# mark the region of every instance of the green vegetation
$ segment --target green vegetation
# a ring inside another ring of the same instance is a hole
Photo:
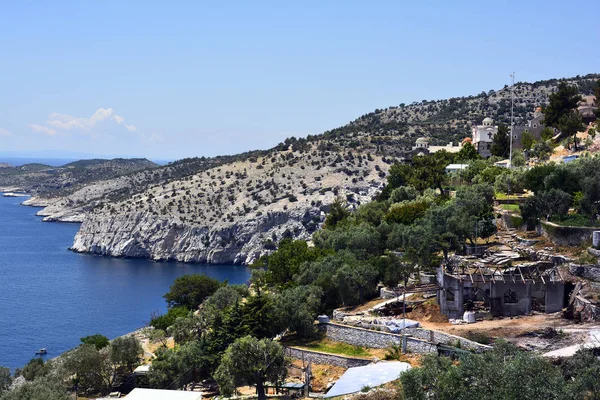
[[[234,393],[238,384],[256,384],[260,399],[264,399],[264,382],[281,382],[285,377],[285,359],[280,345],[271,339],[278,335],[296,334],[310,349],[344,355],[369,356],[365,348],[313,339],[316,334],[313,323],[317,315],[339,307],[357,305],[375,296],[378,282],[394,287],[423,271],[431,272],[455,252],[463,253],[467,245],[495,234],[492,200],[529,189],[536,193],[521,207],[510,203],[504,209],[521,212],[526,220],[570,218],[574,214],[596,222],[600,205],[599,158],[590,158],[565,165],[506,170],[493,165],[493,160],[482,160],[469,143],[457,154],[442,152],[413,158],[411,165],[392,164],[384,188],[372,203],[359,204],[350,193],[336,199],[330,208],[323,229],[313,234],[311,247],[306,241],[292,240],[290,231],[264,240],[273,251],[257,260],[252,267],[251,287],[229,285],[199,274],[179,277],[165,296],[169,312],[150,319],[149,336],[165,345],[157,350],[146,381],[150,387],[178,389],[197,379],[214,378],[225,396]],[[245,153],[237,156],[181,160],[164,167],[112,172],[124,180],[124,187],[108,193],[97,208],[108,207],[111,213],[123,212],[123,207],[141,207],[145,204],[161,204],[161,210],[152,209],[153,215],[190,214],[200,202],[184,189],[201,183],[196,174],[204,170],[210,178],[210,207],[234,203],[235,194],[222,187],[227,179],[239,182],[247,178],[246,171],[219,173],[208,169],[242,159],[261,170],[268,161],[274,165],[271,174],[297,163],[300,155],[317,147],[309,155],[316,170],[326,167],[341,169],[353,182],[368,176],[369,171],[353,168],[378,154],[382,163],[393,164],[395,156],[427,130],[435,141],[462,140],[471,120],[482,120],[483,114],[496,111],[505,123],[509,110],[506,100],[507,90],[502,90],[495,102],[487,99],[497,93],[393,107],[367,114],[347,126],[305,139],[290,138],[270,151]],[[444,357],[426,356],[423,366],[402,375],[403,395],[406,399],[591,398],[597,394],[598,360],[583,352],[563,366],[555,366],[538,357],[501,344],[485,354],[469,354],[454,362]],[[33,360],[21,371],[28,382],[17,390],[4,394],[12,377],[0,368],[0,395],[2,400],[17,398],[67,398],[67,385],[76,384],[80,390],[93,394],[104,394],[139,362],[142,350],[135,337],[119,338],[110,343],[101,334],[82,338],[82,345],[65,355],[61,365]],[[272,178],[268,182],[244,181],[245,191],[253,190],[253,199],[235,214],[242,216],[280,198],[295,203],[302,201],[291,186],[280,187]],[[103,163],[94,161],[74,164],[59,170],[61,183],[68,177],[77,179],[69,187],[48,185],[41,191],[49,196],[61,196],[102,177]],[[577,96],[566,84],[560,86],[547,110],[548,124],[569,133],[578,125],[572,114],[572,102]],[[507,157],[508,131],[503,123],[491,150],[498,157]],[[467,162],[469,167],[449,176],[444,169],[451,162]],[[547,144],[530,143],[531,151],[541,158],[548,154]],[[525,119],[533,105],[518,105],[516,118]],[[550,81],[526,86],[530,92],[558,82]],[[163,185],[160,192],[148,192],[145,201],[140,194],[155,184]],[[512,165],[521,166],[526,162],[522,153],[515,153]],[[398,359],[399,348],[391,348],[385,357]],[[573,78],[572,82],[584,84],[597,76]],[[166,347],[166,334],[174,337],[175,348]],[[24,172],[8,168],[6,174],[23,177]],[[40,175],[53,174],[40,167],[30,168]],[[108,202],[128,198],[118,209]],[[21,181],[30,185],[36,180],[29,175]],[[159,193],[168,202],[158,203],[154,195]],[[330,191],[337,195],[337,188],[322,188],[323,193]],[[484,342],[490,339],[484,335],[472,338]],[[375,166],[381,178],[387,176],[379,166]],[[222,216],[232,222],[234,215]],[[188,180],[188,186],[175,183]],[[268,200],[259,196],[268,192]]]
[[[556,165],[550,164],[535,167],[525,172],[522,177],[522,183],[524,187],[535,192],[534,196],[527,198],[525,202],[521,207],[521,213],[524,219],[532,224],[539,220],[549,220],[561,225],[584,226],[594,226],[598,224],[598,217],[600,213],[600,156],[582,158],[567,164]]]
[[[510,147],[510,143],[509,130],[507,124],[500,123],[498,126],[498,131],[494,136],[492,144],[490,150],[492,155],[501,158],[501,159],[508,158],[509,154]]]
[[[331,341],[325,338],[318,336],[319,337],[306,339],[307,338],[287,338],[283,343],[287,346],[294,346],[304,348],[315,351],[343,355],[353,357],[369,357],[371,353],[363,347],[344,343]]]
[[[283,349],[278,343],[268,339],[259,340],[250,336],[246,336],[237,340],[227,348],[222,357],[221,363],[214,376],[219,385],[219,389],[224,396],[230,396],[236,391],[236,387],[249,384],[256,385],[258,400],[266,400],[264,383],[270,382],[275,384],[282,383],[288,374]]]
[[[505,210],[515,212],[519,212],[520,210],[520,208],[518,204],[502,204],[501,207]]]
[[[447,400],[478,399],[485,400],[508,399],[550,400],[583,399],[597,399],[600,388],[596,375],[600,370],[600,360],[589,350],[580,351],[572,359],[568,359],[556,366],[548,360],[537,355],[521,351],[506,343],[497,343],[493,350],[480,354],[470,354],[463,356],[455,363],[449,358],[430,355],[426,356],[421,367],[411,369],[401,375],[402,391],[400,395],[407,399],[432,399]]]
[[[568,137],[572,137],[575,150],[577,150],[577,140],[576,136],[577,132],[585,129],[581,116],[577,110],[578,104],[582,99],[578,87],[562,82],[558,86],[558,90],[549,96],[549,104],[544,109],[544,121],[546,126],[557,128],[561,132],[562,138]]]
[[[75,385],[79,393],[86,393],[90,395],[105,395],[113,389],[113,385],[132,372],[139,362],[143,353],[141,345],[135,337],[131,336],[117,338],[107,345],[103,344],[102,335],[93,335],[82,339],[83,344],[76,348],[62,355],[59,359],[46,362],[40,358],[34,358],[20,371],[15,371],[15,376],[22,375],[26,382],[12,390],[7,390],[12,378],[7,368],[0,368],[0,400],[44,400],[48,399],[67,400],[73,397],[68,391]],[[100,349],[95,345],[100,344]]]
[[[99,334],[94,334],[96,335],[92,335],[81,338],[80,340],[82,344],[90,344],[95,346],[97,350],[99,350],[103,348],[108,346],[110,344],[109,340],[106,336]]]
[[[203,274],[195,274],[191,275],[185,275],[177,278],[170,288],[170,291],[164,296],[170,308],[181,307],[186,308],[189,310],[195,310],[207,298],[217,291],[218,288],[222,285],[220,281],[209,277]]]

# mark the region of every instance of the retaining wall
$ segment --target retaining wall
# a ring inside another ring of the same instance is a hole
[[[285,347],[285,354],[290,357],[308,362],[311,362],[317,364],[333,365],[345,368],[349,368],[363,366],[370,364],[372,360],[363,358],[359,358],[336,355],[308,350],[295,347]]]
[[[458,347],[456,343],[460,343],[460,348],[470,350],[475,350],[475,351],[491,349],[491,347],[462,337],[449,334],[443,332],[420,328],[407,328],[406,333],[414,337],[434,343],[440,343]]]
[[[593,281],[600,282],[600,266],[590,264],[586,265],[574,264],[569,264],[569,271],[572,275],[581,277]]]
[[[402,334],[397,334],[332,322],[319,325],[319,329],[327,333],[325,335],[333,340],[359,346],[375,348],[386,348],[392,345],[402,345]],[[487,350],[492,347],[461,337],[442,332],[421,328],[407,328],[404,333],[409,336],[407,343],[407,350],[414,352],[429,352],[436,351],[435,346],[440,343],[451,346],[455,346],[459,343],[460,348],[477,351]]]
[[[319,325],[319,329],[325,331],[327,337],[335,341],[346,343],[358,346],[373,348],[387,348],[393,345],[402,346],[402,341],[403,335],[389,333],[349,326],[332,323],[328,323]],[[437,351],[436,344],[427,342],[427,341],[409,336],[407,339],[407,351],[414,353],[432,353]]]
[[[578,246],[587,241],[591,241],[593,232],[599,229],[597,227],[586,227],[566,226],[562,226],[546,221],[541,221],[542,234],[555,244],[563,246]]]

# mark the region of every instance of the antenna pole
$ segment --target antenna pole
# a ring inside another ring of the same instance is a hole
[[[515,74],[514,72],[510,75],[511,79],[511,108],[510,129],[510,141],[509,162],[509,167],[512,168],[512,161],[513,131],[513,127],[514,99],[514,82]]]

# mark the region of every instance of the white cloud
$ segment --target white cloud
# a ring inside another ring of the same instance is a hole
[[[76,117],[71,115],[58,113],[54,112],[49,115],[46,125],[30,124],[30,128],[36,132],[41,132],[52,136],[62,131],[74,130],[78,130],[91,136],[96,138],[100,136],[93,132],[93,128],[99,123],[105,121],[112,121],[119,125],[121,125],[130,132],[135,132],[139,135],[141,139],[148,140],[157,140],[152,136],[147,136],[139,132],[135,125],[125,123],[125,118],[117,114],[113,108],[99,108],[89,117]],[[106,133],[101,136],[106,137]]]
[[[92,128],[99,122],[107,120],[112,120],[119,124],[123,123],[125,119],[115,113],[114,109],[110,108],[99,108],[90,118],[80,117],[75,117],[70,115],[55,113],[50,114],[47,124],[62,130],[68,130],[76,128],[88,131]]]
[[[2,128],[0,128],[0,136],[12,136],[12,133],[6,129]]]
[[[30,124],[29,127],[35,132],[39,132],[52,136],[54,136],[57,132],[56,130],[48,127],[36,124]]]

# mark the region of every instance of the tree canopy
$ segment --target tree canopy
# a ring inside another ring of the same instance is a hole
[[[220,281],[203,274],[191,274],[178,277],[171,286],[169,292],[163,296],[170,307],[184,307],[190,310],[195,310],[205,299],[211,295],[222,285]]]
[[[557,91],[549,95],[549,104],[544,109],[544,121],[545,125],[556,128],[560,131],[563,138],[572,136],[575,149],[577,149],[577,142],[576,133],[584,128],[582,121],[581,116],[577,110],[578,105],[582,98],[577,87],[573,85],[570,85],[565,82],[561,82],[558,87]]]
[[[246,384],[256,384],[258,400],[266,400],[264,384],[267,382],[282,383],[287,375],[287,371],[283,348],[278,343],[268,339],[259,340],[250,336],[246,336],[237,340],[229,346],[223,355],[220,365],[216,372],[215,376],[222,394],[229,397],[234,393],[237,387]]]

